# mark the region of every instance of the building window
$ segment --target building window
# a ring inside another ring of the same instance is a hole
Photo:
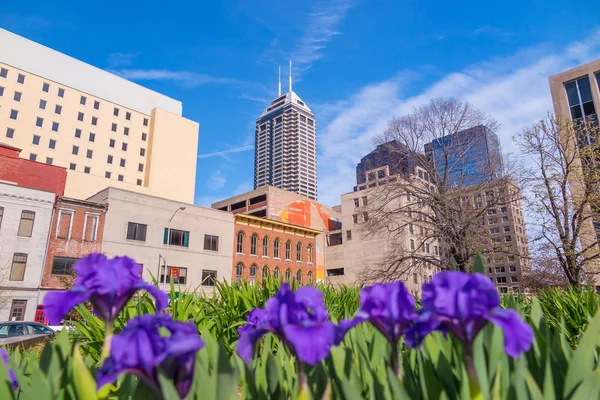
[[[7,128],[6,135],[7,138],[13,138],[14,136],[14,132],[15,132],[14,128]]]
[[[312,271],[310,271],[307,273],[308,279],[308,284],[311,285],[313,284],[313,276]]]
[[[55,105],[55,113],[60,115],[62,111],[62,106],[60,105]]]
[[[115,107],[113,111],[113,115],[116,116],[120,115],[119,114],[119,108],[117,108]]]
[[[91,142],[95,142],[95,136],[97,136],[93,133],[90,133],[89,136],[89,141]]]
[[[129,127],[124,127],[124,135],[128,136],[129,134]]]
[[[78,112],[77,120],[79,121],[83,121],[84,119],[84,113],[82,112]]]
[[[11,109],[10,114],[10,119],[15,120],[19,119],[18,118],[18,110]]]
[[[413,239],[410,239],[410,246],[411,250],[415,250],[415,243]]]
[[[572,119],[575,120],[585,117],[589,117],[597,113],[596,112],[593,101],[590,83],[588,75],[565,84],[570,111]]]
[[[19,84],[23,84],[25,80],[25,75],[21,74],[18,74],[17,81]]]
[[[53,122],[52,125],[52,131],[58,132],[59,128],[59,123],[57,122]]]
[[[120,160],[120,167],[125,167],[126,163],[126,160],[122,158]]]
[[[144,164],[140,163],[138,165],[138,170],[139,172],[143,172],[144,168]]]
[[[69,169],[72,170],[76,170],[76,164],[74,163],[70,163]]]
[[[504,227],[504,231],[505,233],[510,232],[510,226],[504,226],[503,229]]]
[[[509,266],[509,271],[512,272],[516,272],[516,267],[514,266]]]
[[[0,96],[1,98],[4,94],[5,88],[1,86],[0,87]]]
[[[143,126],[148,126],[148,120],[149,119],[145,118],[143,120]]]
[[[53,158],[51,157],[46,157],[46,164],[51,165],[53,165]]]
[[[110,179],[111,177],[111,173],[110,171],[106,171],[105,174],[105,178],[106,178]]]
[[[413,282],[414,284],[418,284],[418,277],[416,273],[413,273]]]
[[[99,110],[100,104],[100,102],[98,101],[94,101],[94,109]]]
[[[118,181],[122,181],[120,182],[124,181],[124,175],[120,174],[118,176]]]
[[[26,268],[27,261],[28,255],[24,253],[14,253],[12,263],[9,280],[14,281],[23,281]]]
[[[65,90],[62,88],[58,88],[58,97],[59,97],[63,98],[64,96]]]
[[[242,283],[243,271],[243,265],[242,263],[238,263],[236,267],[236,283],[240,284]]]
[[[39,145],[40,141],[40,136],[36,135],[33,135],[32,143],[35,145]]]
[[[243,253],[243,247],[244,237],[244,233],[240,231],[237,235],[236,248],[236,252],[239,253]]]
[[[126,120],[130,120],[131,118],[131,114],[130,112],[126,112],[125,120],[126,118]]]
[[[357,214],[353,214],[353,222],[354,224],[358,223],[358,216]]]
[[[307,248],[307,258],[308,258],[307,262],[309,263],[313,263],[313,249],[312,245],[308,245]]]
[[[128,222],[127,234],[126,239],[131,240],[146,242],[147,225],[145,224],[130,222]]]
[[[253,255],[257,255],[257,246],[258,236],[255,234],[254,233],[251,237],[251,243],[250,254]]]
[[[91,122],[92,125],[96,126],[98,121],[98,118],[93,116]]]
[[[27,300],[21,300],[13,299],[10,312],[10,321],[23,321],[26,310]],[[22,335],[24,334],[22,326],[20,326],[20,333],[17,327],[17,334]],[[19,327],[19,325],[16,326]]]
[[[510,242],[512,241],[512,237],[509,235],[508,235],[504,237],[505,241],[506,242]]]
[[[205,234],[204,237],[204,250],[217,251],[218,251],[218,246],[219,238],[218,236]]]
[[[169,245],[179,246],[184,247],[189,247],[189,232],[181,230],[174,229],[170,229],[170,236]],[[164,235],[163,244],[167,244],[168,232],[168,228],[165,228]]]
[[[109,139],[109,147],[114,148],[115,146],[115,139]]]
[[[35,218],[35,212],[25,210],[21,212],[21,217],[17,235],[23,237],[31,237]]]
[[[78,155],[79,147],[74,145],[72,148],[72,154],[74,155]]]
[[[363,196],[362,198],[363,204],[363,206],[367,206],[368,205],[368,201],[367,196]]]
[[[36,161],[37,159],[37,154],[31,153],[30,152],[29,160],[32,161]]]
[[[217,279],[217,271],[213,270],[202,270],[202,283],[200,283],[204,286],[215,286]]]
[[[296,274],[296,280],[299,285],[303,284],[302,283],[302,271],[300,270],[298,270]]]
[[[291,260],[291,241],[288,240],[285,245],[285,254],[286,260]]]
[[[39,107],[40,109],[45,110],[46,108],[46,104],[47,104],[46,100],[41,99],[39,103]]]
[[[360,199],[356,198],[354,200],[354,207],[357,208],[359,207],[359,200]]]
[[[145,156],[146,150],[145,148],[140,148],[140,156]]]
[[[280,277],[280,271],[279,267],[275,267],[274,271],[273,272],[273,278],[275,279],[279,279]]]
[[[147,133],[142,133],[142,141],[146,141],[147,139]]]
[[[279,258],[279,253],[280,241],[277,237],[274,242],[274,258]]]
[[[249,271],[250,279],[250,285],[252,286],[255,284],[256,280],[256,265],[252,264]]]
[[[506,277],[497,277],[496,279],[497,283],[507,283],[507,281]]]
[[[262,269],[262,277],[263,281],[267,280],[269,276],[269,271],[268,266],[264,265]]]
[[[43,84],[42,91],[45,92],[49,92],[49,88],[50,86],[49,84],[44,82]]]
[[[93,150],[89,149],[88,149],[86,153],[86,158],[91,159],[92,159],[93,155]]]
[[[86,100],[87,100],[85,96],[80,96],[80,104],[82,105],[86,105]]]
[[[75,129],[75,136],[76,138],[80,138],[82,133],[82,130],[80,129]]]
[[[269,239],[266,235],[263,239],[263,255],[264,257],[268,257],[269,255]]]
[[[168,271],[167,283],[170,283],[172,279],[174,284],[185,285],[187,280],[187,268],[175,267],[170,267],[169,266]],[[164,280],[164,277],[163,279],[160,280]]]
[[[73,266],[77,262],[78,258],[60,257],[54,257],[53,260],[51,274],[54,275],[71,275]]]
[[[136,183],[138,186],[142,186],[143,182],[142,183],[142,179],[137,179]]]
[[[122,151],[127,151],[127,143],[122,143]]]
[[[99,214],[92,214],[86,213],[86,217],[84,225],[84,241],[93,242],[97,240],[97,233],[99,221]]]
[[[285,280],[286,282],[290,282],[291,280],[291,270],[288,268],[285,272]]]
[[[90,174],[89,173],[91,172],[91,168],[89,166],[85,166],[84,169],[84,173]]]
[[[116,123],[112,123],[111,130],[111,131],[116,132],[117,130],[117,125]]]
[[[49,139],[49,145],[48,145],[50,149],[55,149],[56,145],[56,140],[52,139]]]
[[[113,157],[112,155],[108,155],[107,158],[107,162],[108,164],[112,164],[113,162]]]
[[[8,69],[4,68],[1,68],[0,66],[0,77],[5,78],[7,78],[8,73]]]
[[[301,243],[297,243],[296,248],[296,261],[301,262],[302,260],[302,245]]]
[[[2,226],[2,222],[4,211],[4,207],[0,207],[0,227]]]
[[[17,91],[15,91],[14,94],[13,100],[17,102],[20,102],[21,101],[22,93]]]

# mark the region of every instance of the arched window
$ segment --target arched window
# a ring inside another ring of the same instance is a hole
[[[291,270],[288,268],[285,272],[285,280],[286,282],[290,282],[291,280]]]
[[[266,235],[263,239],[263,256],[268,257],[269,255],[269,239]]]
[[[312,271],[309,271],[307,275],[308,277],[308,284],[311,285],[312,285],[313,281],[313,276]]]
[[[236,249],[237,253],[243,253],[243,246],[244,238],[244,234],[241,230],[237,235],[237,245]]]
[[[302,261],[302,245],[299,241],[296,246],[296,260],[298,261]]]
[[[312,245],[308,245],[307,247],[308,263],[313,263],[313,250]]]
[[[267,280],[269,276],[269,270],[267,266],[265,264],[262,269],[262,277],[263,281]]]
[[[253,264],[250,268],[249,274],[250,276],[250,284],[252,287],[255,283],[256,279],[256,269],[257,269],[256,265]]]
[[[236,267],[236,283],[240,284],[242,281],[243,269],[243,265],[242,263],[238,263]]]
[[[251,243],[250,254],[253,255],[257,255],[257,247],[258,235],[254,234],[251,237]]]
[[[291,241],[288,240],[286,243],[285,248],[285,256],[286,260],[291,260]]]
[[[278,258],[280,257],[279,253],[280,241],[277,237],[274,242],[274,258]]]
[[[274,272],[273,270],[273,275],[274,279],[279,279],[280,277],[280,271],[279,267],[275,267]]]
[[[300,270],[298,270],[296,274],[296,279],[298,284],[301,285],[302,283],[302,271]]]

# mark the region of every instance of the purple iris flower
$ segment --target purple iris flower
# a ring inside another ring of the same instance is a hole
[[[500,308],[500,297],[495,287],[488,277],[479,273],[469,274],[461,272],[446,271],[434,275],[432,282],[423,284],[422,307],[419,317],[406,333],[406,343],[412,347],[417,347],[427,335],[433,331],[451,332],[465,344],[468,358],[471,354],[473,341],[477,335],[489,321],[504,330],[504,347],[507,354],[515,358],[529,350],[533,342],[533,329],[521,319],[520,315],[514,310]]]
[[[11,386],[13,390],[16,390],[19,386],[16,376],[13,370],[9,369],[7,370],[11,385]],[[0,358],[8,368],[9,362],[9,357],[7,352],[5,348],[0,348]]]
[[[51,292],[46,295],[44,303],[44,311],[46,316],[51,324],[58,325],[63,317],[73,308],[80,303],[90,300],[94,307],[95,312],[106,322],[112,322],[124,306],[138,290],[144,289],[156,299],[156,307],[158,311],[162,311],[168,303],[168,296],[153,285],[146,283],[141,277],[142,267],[129,257],[116,257],[108,260],[103,254],[94,253],[81,259],[75,264],[74,269],[77,273],[73,286],[69,292]]]
[[[186,323],[173,320],[170,315],[164,314],[157,315],[147,314],[131,319],[123,330],[112,338],[109,357],[105,360],[97,375],[97,382],[98,388],[115,381],[121,374],[130,373],[137,375],[153,388],[159,390],[159,373],[161,372],[171,379],[180,397],[185,399],[191,388],[193,380],[196,353],[205,345],[198,335],[198,327],[192,322]]]
[[[296,292],[292,292],[288,284],[283,284],[276,295],[267,301],[264,309],[255,309],[247,315],[248,324],[238,329],[240,337],[237,343],[237,351],[241,358],[248,362],[252,359],[255,345],[262,336],[270,332],[278,336],[297,357],[299,361],[313,365],[323,360],[329,355],[331,347],[338,343],[339,335],[336,327],[328,318],[328,313],[323,300],[323,293],[314,287],[301,287]]]

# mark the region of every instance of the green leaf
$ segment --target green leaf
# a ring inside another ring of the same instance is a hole
[[[479,251],[475,255],[474,259],[473,268],[473,272],[477,273],[486,274],[486,272],[484,260]]]
[[[77,344],[74,349],[72,358],[73,362],[73,378],[75,389],[77,393],[78,399],[85,400],[96,400],[96,382],[95,380],[86,366]]]
[[[172,381],[168,378],[161,372],[159,375],[159,381],[161,389],[162,397],[165,400],[181,400],[174,385]]]
[[[577,400],[581,400],[596,399],[600,398],[600,366],[595,371],[585,377],[582,382],[577,388],[573,395],[572,399]]]
[[[600,334],[600,311],[598,311],[595,316],[589,324],[580,341],[578,347],[570,361],[565,380],[563,395],[566,398],[570,397],[576,388],[582,381],[582,380],[592,372],[594,365],[594,361],[597,356],[596,350],[598,338]]]

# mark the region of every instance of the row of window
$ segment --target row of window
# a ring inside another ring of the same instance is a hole
[[[244,247],[245,233],[241,231],[237,233],[236,252],[243,255]],[[257,234],[252,234],[250,238],[250,255],[258,255],[258,244],[259,238]],[[270,239],[266,235],[262,240],[262,257],[269,257],[270,253]],[[279,238],[276,238],[273,243],[273,258],[280,258],[280,248],[281,242]],[[285,244],[285,260],[292,260],[292,244],[289,239]],[[302,243],[298,242],[296,245],[296,261],[302,262]],[[313,262],[313,247],[309,244],[307,247],[308,264]]]
[[[164,233],[163,244],[167,244],[175,246],[189,247],[189,242],[190,232],[171,228],[169,233],[169,229],[165,228]],[[147,233],[147,225],[133,222],[128,222],[127,232],[126,237],[128,240],[132,240],[145,242]],[[214,235],[204,234],[204,250],[218,251],[219,245],[219,237]]]
[[[238,263],[236,267],[236,283],[242,283],[244,267],[243,263]],[[254,284],[256,280],[257,272],[257,264],[252,264],[249,269],[250,284]],[[262,279],[265,280],[270,277],[270,272],[269,267],[265,265],[262,269]],[[303,275],[302,270],[298,270],[295,275],[295,279],[298,284],[303,284]],[[292,274],[291,269],[288,268],[284,273],[284,277],[285,281],[290,282],[292,279]],[[280,279],[281,275],[281,271],[279,267],[275,267],[273,270],[273,279]],[[313,274],[311,270],[306,274],[308,284],[313,284]]]
[[[58,220],[56,232],[56,237],[60,239],[65,239],[70,240],[72,235],[73,222],[75,214],[73,210],[64,209],[60,209],[58,215]],[[97,240],[100,215],[91,213],[85,213],[85,217],[82,235],[83,240],[87,242],[93,242]]]
[[[21,212],[21,216],[17,233],[17,236],[24,237],[31,237],[35,219],[35,211],[24,210]],[[2,223],[4,214],[4,207],[0,207],[0,228],[2,227]]]

